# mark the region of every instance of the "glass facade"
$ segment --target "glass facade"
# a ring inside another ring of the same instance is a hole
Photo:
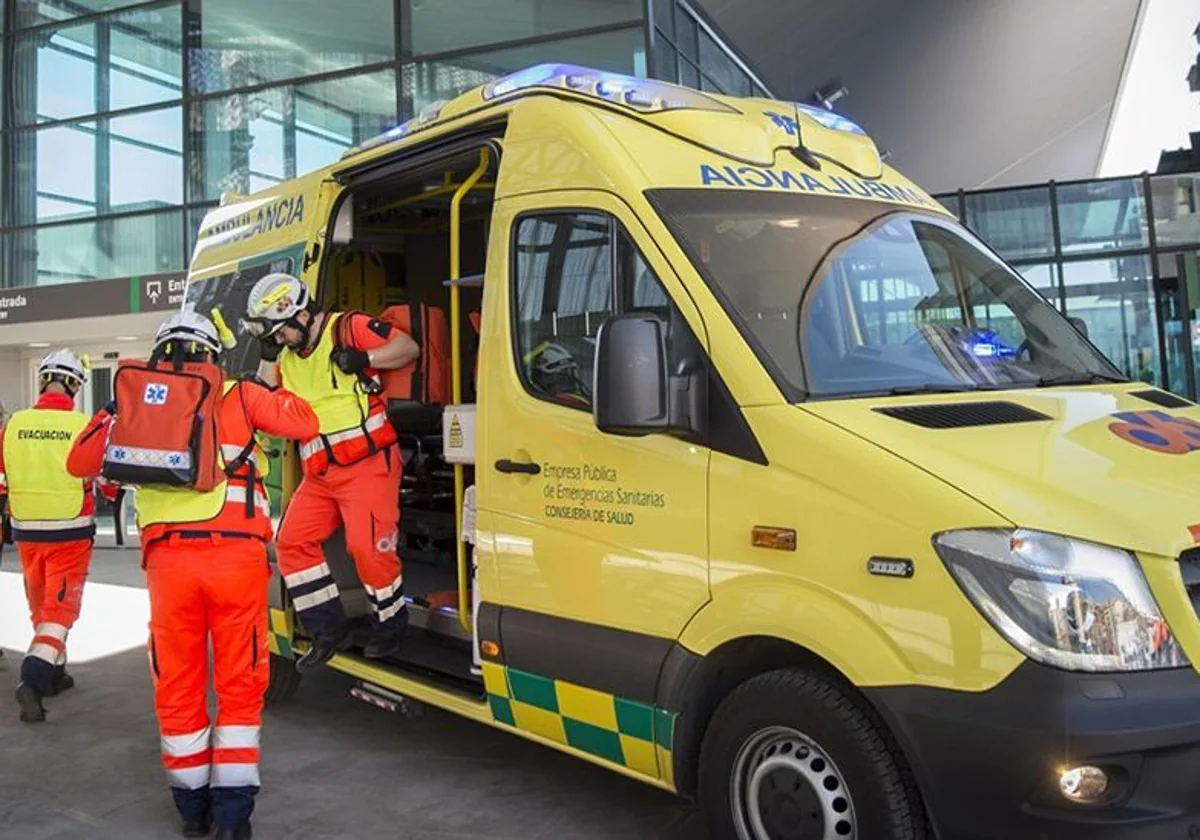
[[[228,191],[248,193],[329,164],[347,150],[435,103],[524,66],[554,60],[677,81],[680,67],[690,67],[694,86],[740,94],[764,91],[707,20],[682,3],[669,6],[671,43],[677,30],[689,32],[678,64],[651,66],[671,52],[645,21],[668,6],[643,0],[155,0],[0,0],[4,81],[0,117],[0,288],[55,284],[183,270],[202,216]]]
[[[937,196],[938,200],[1015,267],[1037,290],[1069,316],[1085,322],[1089,339],[1131,378],[1155,384],[1196,400],[1200,387],[1200,172],[1045,184]]]
[[[653,75],[657,78],[706,91],[739,96],[769,96],[767,88],[745,62],[725,48],[716,29],[699,7],[679,0],[650,0],[651,39],[653,44]]]

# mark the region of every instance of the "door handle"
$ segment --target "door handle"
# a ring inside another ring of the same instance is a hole
[[[519,474],[536,475],[540,473],[540,467],[537,463],[531,462],[517,462],[507,459],[500,459],[495,462],[495,467],[499,472],[504,473],[511,474],[515,473]]]

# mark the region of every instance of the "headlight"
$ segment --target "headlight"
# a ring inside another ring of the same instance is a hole
[[[971,601],[1014,646],[1035,660],[1063,669],[1083,671],[1131,671],[1184,666],[1188,662],[1158,609],[1135,557],[1125,551],[1045,533],[1022,530],[971,530],[942,533],[933,540],[936,551]]]

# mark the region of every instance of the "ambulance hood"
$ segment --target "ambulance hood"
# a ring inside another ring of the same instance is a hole
[[[1172,558],[1200,541],[1200,408],[1189,403],[1179,407],[1166,407],[1134,394],[1172,399],[1169,394],[1136,384],[1070,387],[897,398],[807,402],[800,407],[870,441],[949,483],[1017,525]]]

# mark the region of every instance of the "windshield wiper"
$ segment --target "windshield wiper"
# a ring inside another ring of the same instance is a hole
[[[1075,373],[1041,377],[1036,383],[1037,387],[1047,387],[1061,385],[1076,385],[1093,384],[1101,382],[1126,383],[1131,381],[1123,376],[1094,372]]]
[[[918,385],[898,386],[889,389],[886,393],[893,396],[898,396],[918,394],[958,393],[978,390],[974,387],[966,386],[927,384]]]

